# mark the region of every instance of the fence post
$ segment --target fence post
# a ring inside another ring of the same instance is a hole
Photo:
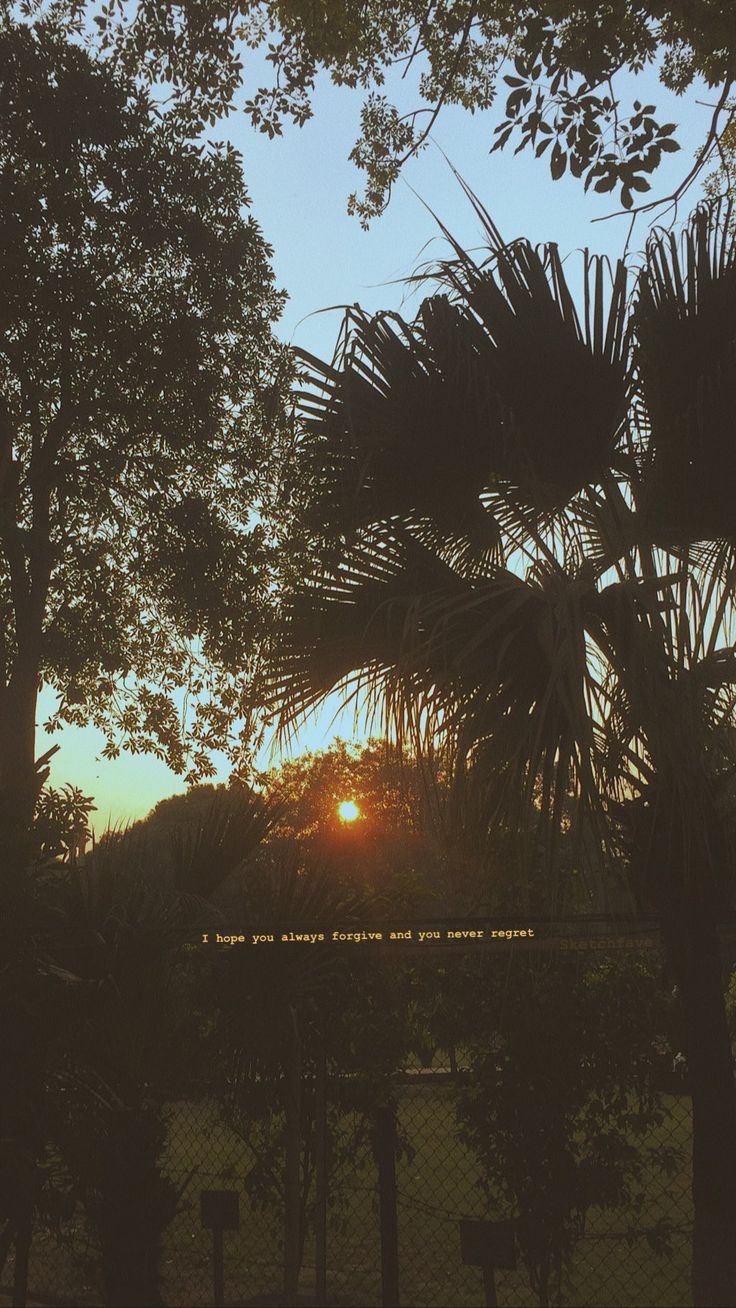
[[[482,1273],[484,1292],[484,1299],[486,1308],[498,1308],[498,1304],[495,1281],[495,1270],[494,1265],[490,1263],[485,1263],[482,1268]]]
[[[382,1308],[399,1308],[399,1269],[396,1164],[396,1122],[393,1106],[385,1105],[376,1110],[375,1154],[378,1170],[382,1287]]]
[[[300,1168],[301,1154],[301,1049],[297,1013],[292,1006],[287,1015],[288,1020],[285,1089],[286,1093],[285,1111],[286,1123],[284,1189],[285,1196],[284,1219],[284,1295],[287,1303],[294,1303],[297,1299],[301,1256]]]
[[[15,1264],[12,1303],[14,1308],[25,1308],[27,1301],[27,1296],[29,1261],[32,1232],[32,1215],[31,1210],[26,1210],[18,1224],[15,1237]]]
[[[221,1227],[215,1227],[213,1231],[213,1295],[215,1308],[224,1308],[224,1259],[223,1232]]]
[[[315,1167],[316,1203],[315,1226],[315,1301],[318,1308],[325,1308],[327,1292],[326,1282],[327,1266],[327,1086],[326,1055],[324,1043],[320,1040],[316,1052],[315,1107]]]
[[[213,1299],[215,1308],[224,1308],[225,1298],[225,1282],[223,1233],[225,1229],[237,1230],[239,1226],[239,1193],[235,1191],[212,1190],[200,1192],[200,1219],[202,1228],[212,1230],[213,1242]]]

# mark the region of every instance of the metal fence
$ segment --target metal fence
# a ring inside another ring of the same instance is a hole
[[[459,1138],[455,1107],[463,1072],[415,1067],[402,1074],[396,1097],[396,1129],[400,1147],[394,1160],[398,1290],[388,1291],[406,1308],[427,1308],[449,1304],[470,1308],[486,1303],[481,1269],[461,1262],[459,1221],[489,1216],[477,1160]],[[213,1286],[213,1234],[200,1221],[200,1191],[238,1191],[241,1221],[237,1230],[225,1230],[222,1237],[224,1276],[220,1293],[225,1305],[272,1304],[281,1302],[284,1244],[283,1200],[249,1196],[247,1182],[255,1161],[253,1149],[224,1119],[215,1103],[184,1101],[170,1105],[166,1172],[185,1187],[178,1215],[167,1231],[163,1259],[163,1302],[189,1308],[217,1303],[218,1292]],[[626,1208],[589,1211],[577,1242],[563,1302],[601,1308],[690,1304],[689,1273],[692,1211],[690,1192],[691,1115],[689,1098],[681,1093],[662,1093],[660,1122],[651,1131],[647,1147],[675,1146],[676,1165],[665,1179],[655,1168],[643,1180],[636,1213]],[[386,1212],[382,1217],[376,1137],[356,1134],[354,1151],[343,1149],[330,1171],[326,1231],[326,1303],[360,1308],[386,1303],[385,1264]],[[58,1238],[36,1233],[32,1246],[28,1303],[63,1305],[100,1305],[99,1270],[81,1219],[67,1224]],[[515,1270],[497,1270],[494,1281],[498,1304],[524,1308],[539,1303],[521,1263]],[[306,1209],[303,1254],[297,1303],[314,1303],[316,1285],[314,1207]]]

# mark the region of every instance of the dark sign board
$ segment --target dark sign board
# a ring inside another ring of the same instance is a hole
[[[491,1267],[503,1270],[513,1270],[516,1266],[515,1235],[515,1222],[510,1220],[502,1221],[478,1220],[463,1219],[459,1222],[460,1231],[461,1257],[464,1264],[479,1267]]]
[[[200,1201],[200,1208],[201,1224],[204,1229],[217,1230],[235,1230],[239,1228],[239,1192],[230,1190],[210,1190],[201,1192]]]

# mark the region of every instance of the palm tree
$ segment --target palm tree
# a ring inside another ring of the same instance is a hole
[[[480,202],[471,196],[487,237],[487,257],[475,261],[453,241],[453,256],[434,269],[438,284],[413,321],[350,310],[337,358],[329,365],[306,355],[300,476],[309,489],[311,520],[323,542],[313,576],[287,602],[274,660],[273,695],[283,720],[292,720],[337,685],[363,690],[385,706],[386,724],[417,750],[443,748],[489,832],[500,820],[533,823],[553,835],[572,818],[586,860],[627,856],[634,892],[661,920],[663,938],[687,1018],[693,1106],[694,1298],[700,1306],[736,1302],[736,1095],[723,997],[717,922],[731,905],[733,860],[729,789],[734,770],[734,578],[736,567],[736,248],[730,206],[697,210],[680,240],[655,231],[635,272],[584,253],[578,309],[555,245],[535,249],[523,239],[506,246]],[[600,875],[593,907],[605,908],[606,878]]]

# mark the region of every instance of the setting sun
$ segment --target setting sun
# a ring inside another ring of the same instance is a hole
[[[360,810],[357,804],[352,800],[347,800],[341,802],[338,806],[337,810],[340,820],[346,823],[352,823],[360,817]]]

